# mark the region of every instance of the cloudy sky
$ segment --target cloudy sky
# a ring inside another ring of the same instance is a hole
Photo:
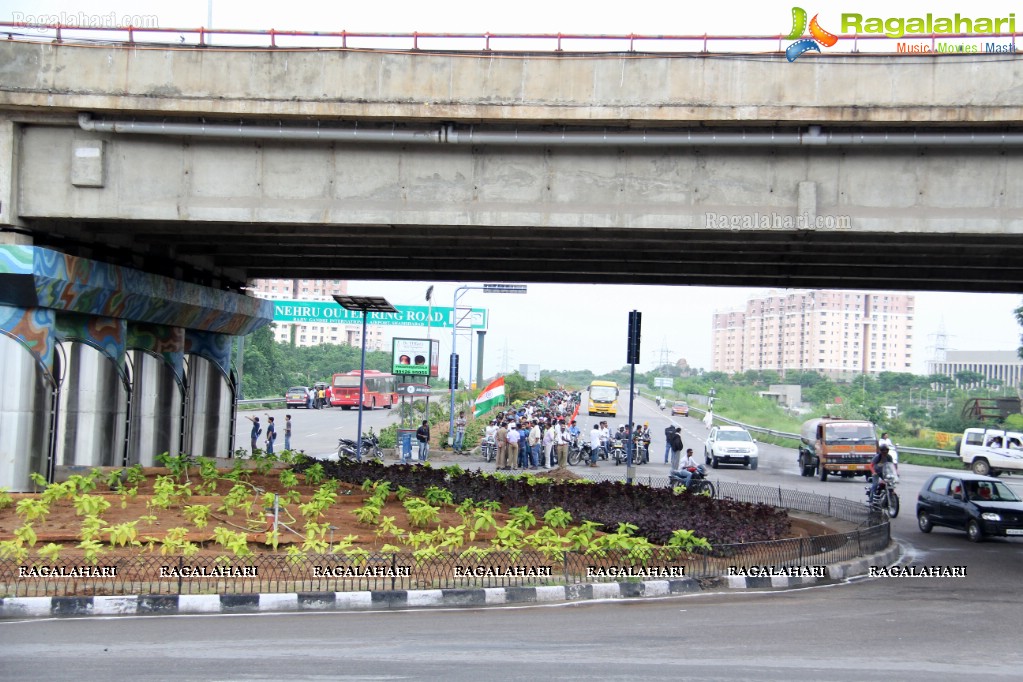
[[[642,0],[618,3],[586,3],[575,0],[521,0],[489,3],[476,0],[358,2],[298,0],[276,3],[229,0],[128,1],[124,0],[0,0],[0,17],[7,21],[105,21],[144,16],[164,28],[205,27],[211,7],[214,28],[382,32],[465,32],[681,35],[774,35],[790,31],[793,0],[697,3]],[[710,368],[711,317],[714,311],[741,307],[748,297],[768,290],[685,287],[600,287],[547,284],[530,286],[527,295],[489,295],[470,290],[460,303],[491,309],[485,373],[529,363],[552,369],[588,368],[600,372],[623,366],[628,310],[643,311],[642,369],[653,367],[663,355],[673,361],[684,356],[692,366]],[[1008,350],[1018,347],[1020,330],[1011,313],[1023,300],[1020,296],[917,292],[914,370],[923,372],[943,325],[948,347],[963,350]],[[916,16],[925,12],[960,11],[975,16],[1001,17],[1019,9],[1011,2],[931,3],[903,0],[853,0],[840,6],[818,2],[822,27],[840,33],[839,13],[856,12],[868,16]],[[395,304],[422,305],[428,284],[436,284],[436,304],[450,306],[456,283],[412,283],[352,282],[350,292],[385,295]],[[444,334],[441,354],[450,353],[450,334]],[[819,9],[808,3],[801,3],[811,15]],[[459,350],[466,357],[469,343],[463,341]]]

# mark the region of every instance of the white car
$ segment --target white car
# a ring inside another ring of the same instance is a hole
[[[748,467],[752,470],[756,470],[758,465],[758,446],[747,430],[740,427],[724,425],[712,427],[705,444],[705,463],[717,469],[720,463],[735,464],[741,464]]]

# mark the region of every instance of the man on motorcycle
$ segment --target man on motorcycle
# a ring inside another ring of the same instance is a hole
[[[693,457],[693,451],[691,448],[686,450],[686,456],[681,462],[679,467],[676,472],[673,472],[677,478],[679,478],[684,486],[688,487],[691,482],[693,474],[697,471],[698,464]]]
[[[889,452],[888,445],[881,445],[871,463],[871,469],[873,473],[871,485],[869,493],[869,499],[873,500],[877,489],[883,477],[884,471],[884,465],[887,463],[895,463]]]

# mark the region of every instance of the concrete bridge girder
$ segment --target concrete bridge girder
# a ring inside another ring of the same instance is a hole
[[[835,278],[860,287],[1017,291],[1021,281],[1018,234],[1023,233],[1023,191],[1011,180],[1023,171],[1020,155],[989,147],[686,147],[657,148],[402,144],[207,139],[89,132],[69,127],[25,126],[20,137],[20,218],[43,232],[99,242],[131,240],[134,249],[172,256],[198,269],[258,276],[340,276],[382,278],[474,279],[485,269],[515,280],[608,281],[643,283],[833,286]],[[103,182],[83,185],[58,179],[75,176],[76,150],[84,146],[101,154]],[[608,252],[623,254],[616,263],[608,263]],[[592,256],[585,243],[599,245]]]

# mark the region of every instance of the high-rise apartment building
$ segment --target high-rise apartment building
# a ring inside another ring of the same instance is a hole
[[[785,370],[815,371],[837,378],[866,373],[911,371],[914,309],[914,296],[906,294],[828,290],[782,293],[749,299],[744,310],[714,313],[712,369],[730,373],[752,370]]]
[[[249,282],[250,290],[255,297],[276,300],[330,301],[334,295],[347,294],[347,280],[285,279],[254,279]],[[293,334],[295,346],[310,346],[328,343],[362,346],[362,325],[347,325],[316,323],[294,323],[278,322],[274,333],[276,341],[291,343]],[[371,350],[390,350],[389,345],[385,347],[386,339],[381,325],[368,325],[366,349]]]

